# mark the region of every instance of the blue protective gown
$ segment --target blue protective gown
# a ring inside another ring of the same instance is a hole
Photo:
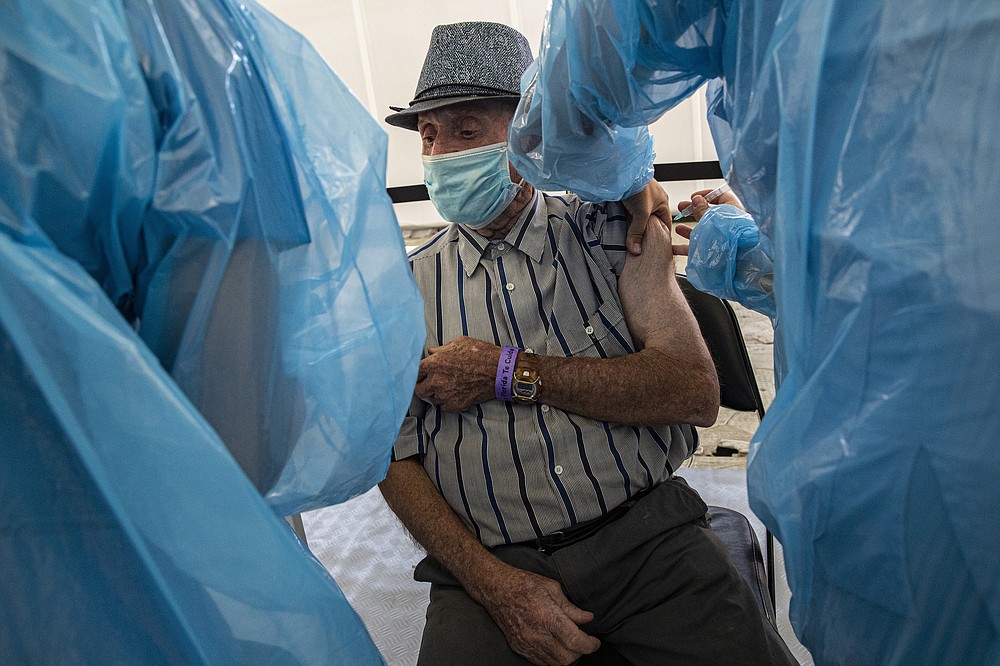
[[[646,125],[707,81],[709,119],[724,172],[772,247],[779,392],[751,445],[748,473],[751,506],[782,542],[792,592],[791,619],[797,634],[820,664],[1000,664],[1000,459],[993,449],[1000,440],[1000,270],[1000,225],[990,199],[1000,183],[1000,3],[990,0],[943,4],[926,0],[680,0],[676,2],[553,0],[537,62],[521,81],[525,96],[510,131],[515,166],[535,186],[572,188],[593,199],[615,199],[636,191],[649,180],[652,156]]]
[[[368,490],[384,476],[397,430],[411,397],[423,341],[422,308],[384,182],[386,139],[374,120],[304,40],[251,1],[1,0],[0,13],[0,599],[0,663],[382,663],[368,633],[322,566],[297,544],[279,516],[337,502]]]

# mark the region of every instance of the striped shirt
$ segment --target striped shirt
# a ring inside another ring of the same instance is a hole
[[[633,495],[665,479],[692,453],[697,439],[689,426],[646,428],[604,422],[544,405],[527,405],[490,400],[456,415],[414,398],[394,448],[395,460],[421,455],[424,468],[451,507],[486,546],[530,540],[603,515]],[[439,346],[464,335],[501,345],[512,345],[544,355],[607,358],[635,352],[617,294],[617,280],[625,261],[626,216],[620,203],[585,203],[576,198],[537,194],[504,240],[491,242],[469,230],[453,224],[410,255],[411,268],[424,298],[427,346]]]

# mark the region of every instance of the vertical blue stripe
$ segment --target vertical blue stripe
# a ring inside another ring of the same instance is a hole
[[[601,423],[606,434],[607,442],[610,450],[616,462],[616,466],[621,474],[623,479],[626,498],[631,497],[631,480],[624,466],[620,455],[615,446],[609,426],[605,421]]]
[[[435,294],[436,324],[437,328],[436,333],[437,346],[443,345],[443,319],[442,286],[442,275],[441,254],[435,256]]]
[[[549,226],[545,232],[549,239],[549,244],[552,254],[552,268],[559,269],[559,245],[556,241],[556,237],[555,233],[552,229],[552,221],[547,222]]]
[[[552,325],[552,330],[560,344],[564,354],[568,357],[572,356],[569,346],[558,324],[554,311],[553,311],[551,323]]]
[[[471,510],[464,484],[461,455],[461,447],[463,439],[463,422],[459,414],[458,427],[458,436],[454,447],[455,469],[456,479],[460,495],[466,515],[472,523],[473,527],[475,531],[477,540],[482,541],[481,530],[479,524],[475,521],[474,516]]]
[[[497,522],[500,531],[506,544],[511,542],[510,536],[506,528],[505,523],[495,496],[489,464],[488,455],[488,440],[483,421],[484,417],[483,411],[481,406],[477,405],[477,422],[481,435],[481,441],[482,461],[486,487],[488,494]]]
[[[566,418],[576,433],[577,446],[582,464],[586,474],[594,489],[602,514],[606,514],[608,510],[604,496],[598,481],[593,473],[586,451],[586,447],[583,439],[583,435],[581,430],[574,421],[570,413],[566,413]]]
[[[548,335],[549,329],[549,325],[548,318],[545,312],[542,294],[538,284],[537,278],[531,261],[529,259],[526,264],[531,281],[531,285],[535,296],[539,316],[539,320],[543,323],[546,336]]]
[[[599,314],[605,326],[616,339],[628,353],[634,353],[634,349],[615,327],[614,328],[604,314],[605,313],[599,311]]]
[[[589,314],[580,297],[575,285],[571,279],[569,270],[565,263],[565,259],[561,254],[557,256],[557,260],[566,278],[566,283],[568,286],[580,313],[581,321],[586,322],[589,318]]]
[[[647,483],[647,487],[651,486],[653,482],[653,476],[649,467],[641,455],[641,435],[638,427],[633,426],[631,429],[635,437],[636,443],[636,456],[638,461],[646,474]]]
[[[644,428],[651,435],[653,439],[664,453],[665,457],[665,465],[667,468],[670,475],[673,475],[674,470],[669,460],[669,446],[653,428]]]
[[[517,472],[520,496],[529,520],[536,537],[543,536],[528,496],[526,484],[526,477],[521,459],[518,450],[515,432],[515,414],[513,404],[508,401],[505,405],[508,417],[508,440],[510,445],[512,458]]]
[[[517,325],[516,317],[514,312],[509,290],[506,289],[507,280],[503,266],[503,261],[502,257],[497,257],[497,265],[500,278],[502,283],[501,288],[509,319],[516,343],[519,348],[524,348],[524,343]]]
[[[464,287],[465,273],[462,259],[460,254],[457,255],[458,263],[457,279],[458,305],[460,311],[462,335],[468,336],[468,327],[466,307],[464,296]]]
[[[549,241],[551,254],[552,254],[552,266],[554,269],[558,267],[558,262],[560,253],[551,222],[547,220],[547,229],[546,233]]]
[[[429,439],[429,443],[433,445],[435,441],[436,434],[440,431],[441,425],[441,416],[440,409],[436,407],[432,407],[434,413],[435,425],[430,434]],[[443,487],[441,481],[439,463],[439,457],[435,454],[435,481],[438,488],[443,492]]]
[[[658,445],[663,452],[665,456],[669,456],[669,446],[660,436],[653,428],[645,428],[646,431],[649,432],[653,439]]]
[[[519,248],[522,241],[527,231],[533,220],[529,218],[526,220],[512,245]],[[534,209],[529,217],[534,218]]]
[[[561,496],[567,511],[571,525],[577,524],[577,521],[574,510],[567,493],[558,475],[554,473],[553,469],[555,465],[554,446],[549,432],[545,424],[541,409],[541,405],[535,404],[535,411],[536,420],[542,433],[546,446],[548,461],[548,474],[555,484]]]
[[[568,223],[570,228],[574,234],[580,247],[587,251],[588,256],[590,256],[590,247],[583,236],[580,228],[567,213],[564,217]],[[587,275],[590,282],[592,291],[598,299],[599,303],[603,305],[604,301],[600,288],[594,281],[592,273],[588,269]],[[593,208],[590,214],[594,214],[595,210]]]
[[[487,309],[493,334],[495,345],[502,345],[502,343],[497,324],[496,315],[493,307],[493,303],[492,294],[493,296],[492,279],[488,271],[484,271],[485,279],[485,296],[487,305]]]

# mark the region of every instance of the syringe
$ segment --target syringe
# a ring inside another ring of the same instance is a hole
[[[695,210],[693,202],[672,218],[674,222],[680,222],[695,221],[693,214]],[[727,182],[723,184],[704,197],[708,203],[713,204],[724,194],[732,190]]]

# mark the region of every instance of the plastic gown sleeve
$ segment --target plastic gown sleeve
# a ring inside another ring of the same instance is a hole
[[[590,201],[620,200],[637,192],[652,179],[654,154],[647,124],[691,94],[707,80],[718,76],[721,66],[710,46],[721,34],[723,24],[719,2],[695,1],[676,3],[676,14],[656,9],[656,3],[555,0],[551,3],[537,59],[521,78],[522,98],[510,129],[511,161],[521,174],[535,186],[546,190],[567,189]]]
[[[84,267],[125,315],[185,395],[222,438],[239,464],[275,510],[284,515],[339,502],[367,490],[384,477],[391,447],[412,392],[421,346],[420,297],[405,262],[405,251],[384,183],[386,137],[364,108],[303,39],[256,5],[207,0],[194,3],[128,2],[124,3],[5,5],[4,127],[18,136],[5,155],[5,199],[11,218],[40,227],[61,251]]]
[[[700,290],[718,297],[734,301],[774,319],[776,315],[773,291],[773,277],[774,269],[770,241],[762,235],[750,215],[732,205],[718,205],[709,207],[691,233],[686,273],[693,286]]]
[[[0,653],[8,663],[35,664],[65,662],[68,655],[81,663],[255,664],[384,663],[365,628],[333,580],[260,496],[215,434],[86,272],[56,249],[38,231],[26,233],[5,216],[0,221],[0,486]]]
[[[383,662],[366,630],[323,567],[299,545],[278,513],[290,513],[352,497],[381,480],[414,384],[423,337],[421,305],[384,184],[386,135],[304,40],[252,2],[67,1],[0,2],[0,542],[0,654],[10,663],[52,663],[71,658],[82,663],[270,664]]]
[[[991,664],[1000,662],[1000,462],[994,448],[1000,439],[1000,341],[1000,226],[988,197],[1000,181],[1000,131],[995,119],[1000,103],[1000,3],[990,0],[948,5],[928,0],[670,2],[553,0],[535,74],[523,80],[524,96],[510,135],[517,168],[527,179],[617,197],[629,192],[648,164],[615,141],[617,129],[650,122],[701,82],[708,81],[709,123],[724,173],[774,252],[776,396],[751,443],[747,469],[750,505],[782,543],[791,592],[790,616],[797,635],[818,664]]]

